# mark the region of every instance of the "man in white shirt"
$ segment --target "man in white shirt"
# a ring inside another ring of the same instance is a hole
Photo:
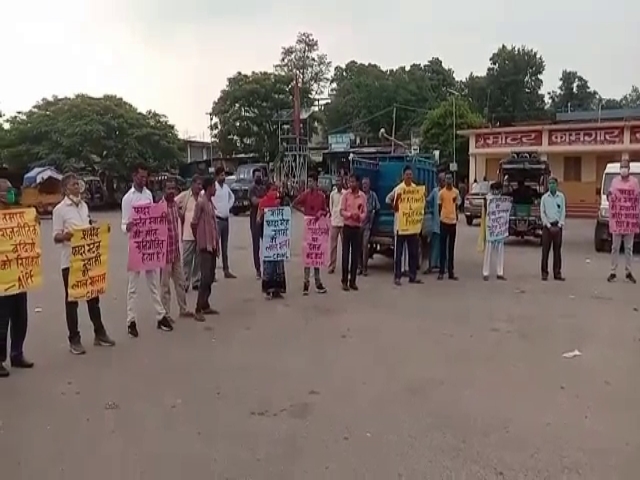
[[[134,170],[132,187],[122,199],[122,231],[128,234],[134,226],[131,220],[133,206],[144,204],[153,203],[153,198],[151,193],[146,187],[148,175],[148,168],[143,164],[137,164]],[[158,270],[146,270],[145,274],[157,320],[157,328],[164,331],[173,331],[173,326],[162,304],[158,284]],[[136,339],[139,335],[136,320],[135,304],[137,299],[137,287],[140,271],[129,271],[128,276],[127,305],[127,322],[129,335]]]
[[[62,187],[65,197],[53,210],[52,226],[54,243],[59,246],[61,253],[61,263],[63,282],[65,290],[65,309],[70,353],[80,355],[87,353],[81,342],[81,337],[78,327],[78,302],[68,298],[68,291],[71,254],[71,248],[70,241],[74,235],[72,229],[86,227],[92,225],[87,204],[82,199],[80,181],[77,175],[73,173],[68,173],[62,177]],[[101,318],[99,296],[87,300],[87,307],[90,319],[94,327],[94,346],[114,346],[115,342],[107,334]]]
[[[191,188],[179,194],[175,200],[178,205],[180,215],[182,223],[182,244],[183,266],[186,291],[191,287],[193,291],[198,291],[200,280],[200,271],[199,256],[196,244],[196,240],[193,235],[190,225],[193,218],[195,207],[202,189],[202,178],[198,175],[194,175],[191,184]]]
[[[230,211],[233,206],[235,199],[234,194],[225,182],[225,172],[224,167],[218,166],[215,170],[216,189],[212,201],[215,208],[215,212],[223,266],[224,278],[229,279],[235,279],[236,277],[229,269],[228,253],[229,233],[229,221]],[[214,270],[216,259],[214,255]]]
[[[330,194],[329,203],[329,208],[331,219],[330,242],[330,260],[328,268],[328,273],[331,274],[335,271],[337,260],[337,253],[338,239],[339,237],[342,243],[342,233],[344,224],[344,220],[340,212],[344,183],[344,179],[339,177],[336,185]]]

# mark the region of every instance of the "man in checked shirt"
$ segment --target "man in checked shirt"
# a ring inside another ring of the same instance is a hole
[[[171,322],[175,321],[170,317],[171,295],[170,282],[173,281],[179,309],[179,316],[183,318],[193,318],[195,314],[187,309],[185,282],[179,245],[180,239],[180,224],[182,223],[178,206],[175,200],[177,192],[177,180],[173,177],[168,177],[165,183],[164,198],[160,201],[167,204],[167,228],[168,232],[167,241],[167,253],[166,264],[161,271],[161,300],[164,307]]]

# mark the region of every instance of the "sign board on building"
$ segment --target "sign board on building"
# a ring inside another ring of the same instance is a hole
[[[576,130],[556,130],[550,131],[548,140],[549,146],[583,146],[606,145],[615,145],[624,143],[624,127],[617,128],[596,128]]]
[[[631,127],[630,132],[630,143],[633,144],[640,144],[640,127]]]
[[[352,134],[347,133],[345,134],[332,134],[328,136],[329,150],[332,151],[345,151],[350,149],[352,137]]]
[[[523,132],[499,133],[477,133],[475,139],[475,149],[489,149],[504,148],[508,149],[512,148],[533,147],[542,146],[542,131],[521,131]]]

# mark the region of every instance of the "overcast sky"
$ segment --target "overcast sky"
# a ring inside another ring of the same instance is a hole
[[[277,62],[281,46],[293,43],[298,31],[311,31],[335,65],[354,59],[388,67],[426,61],[437,55],[460,77],[466,77],[469,72],[484,73],[491,53],[501,44],[525,44],[538,50],[546,60],[545,90],[554,88],[562,68],[579,70],[603,96],[620,97],[634,84],[640,84],[640,2],[627,0],[539,0],[531,3],[520,0],[459,0],[455,1],[383,0],[326,0],[319,2],[272,0],[19,0],[0,0],[0,110],[9,113],[27,109],[41,97],[70,95],[81,92],[96,95],[108,93],[120,95],[142,110],[154,109],[167,115],[182,135],[202,135],[208,124],[206,113],[229,76],[236,72],[269,69]]]

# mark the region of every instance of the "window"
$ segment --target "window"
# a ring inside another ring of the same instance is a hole
[[[571,182],[582,182],[582,157],[564,157],[564,181]]]

